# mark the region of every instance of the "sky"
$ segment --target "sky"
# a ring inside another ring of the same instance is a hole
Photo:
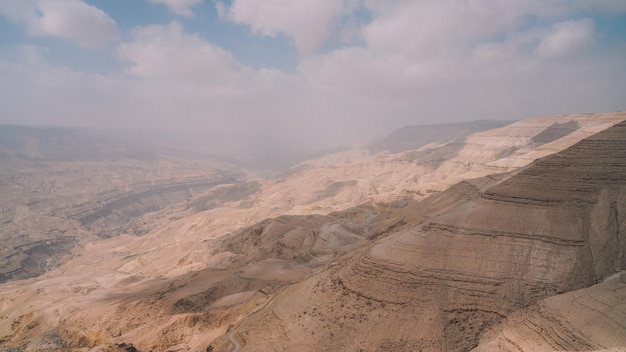
[[[457,122],[485,119],[511,120],[546,115],[626,110],[626,0],[157,0],[0,0],[0,123],[28,125],[179,129],[214,135],[246,135],[280,139],[318,148],[331,147],[383,135],[405,125]]]

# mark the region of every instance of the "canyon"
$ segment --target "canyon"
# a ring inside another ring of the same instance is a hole
[[[1,145],[0,189],[3,193],[1,231],[5,245],[0,256],[0,347],[8,351],[420,351],[541,351],[618,350],[626,347],[626,166],[626,112],[542,117],[512,122],[478,122],[467,124],[407,127],[369,144],[357,145],[300,162],[283,173],[264,178],[243,166],[208,157],[186,158],[168,152],[150,153],[106,140],[78,158],[62,148],[63,154],[33,136]],[[81,132],[56,131],[55,144],[74,138],[85,144]]]

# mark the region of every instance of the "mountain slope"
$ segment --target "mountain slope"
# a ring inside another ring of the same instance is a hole
[[[545,299],[515,313],[484,336],[480,343],[473,351],[477,352],[490,351],[575,351],[590,350],[623,351],[626,345],[626,274],[622,271],[601,283],[585,288]]]
[[[367,146],[370,152],[377,153],[385,151],[392,153],[398,153],[418,149],[426,145],[434,143],[441,143],[451,141],[460,141],[472,134],[482,131],[489,130],[505,126],[514,122],[512,121],[475,121],[463,123],[449,124],[407,126],[395,131],[383,138],[370,142]]]
[[[625,269],[626,217],[626,123],[622,123],[581,142],[562,152],[539,160],[517,174],[508,178],[470,182],[476,191],[468,200],[423,225],[385,238],[364,250],[355,252],[342,263],[283,291],[264,309],[242,323],[236,334],[247,352],[283,349],[316,350],[408,350],[415,349],[463,351],[474,347],[487,329],[520,309],[557,294],[590,286],[617,271]],[[608,342],[604,345],[595,345],[593,340],[583,342],[595,348],[619,347]],[[620,337],[626,334],[625,328],[610,333]],[[618,314],[617,319],[626,325],[626,316]]]
[[[135,218],[140,229],[151,229],[141,238],[115,231],[118,236],[100,239],[73,249],[67,262],[37,278],[0,284],[0,344],[1,348],[118,351],[132,344],[141,351],[204,351],[210,346],[214,351],[247,350],[465,350],[477,344],[482,333],[519,309],[555,293],[585,286],[611,270],[611,266],[581,253],[600,250],[599,242],[560,237],[560,230],[580,234],[576,224],[589,220],[588,211],[607,218],[605,202],[575,202],[568,197],[553,206],[517,201],[515,178],[538,165],[519,170],[537,157],[557,152],[626,118],[625,113],[536,118],[468,136],[462,142],[453,140],[399,153],[344,152],[308,162],[292,172],[276,178],[221,185],[194,193],[183,201]],[[595,188],[614,197],[615,186],[623,183],[617,167],[615,185],[607,188],[610,180],[602,179]],[[130,207],[92,208],[93,213],[124,216]],[[538,176],[563,168],[568,178],[585,167],[567,169],[555,161]],[[557,221],[551,235],[536,235],[553,215]],[[623,160],[609,158],[605,162],[619,166]],[[127,204],[114,196],[109,204]],[[457,183],[463,179],[493,174],[498,174]],[[539,181],[529,181],[530,187],[539,187]],[[525,220],[539,218],[535,225]]]

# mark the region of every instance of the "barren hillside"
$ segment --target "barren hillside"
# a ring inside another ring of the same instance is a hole
[[[14,126],[0,126],[0,237],[6,244],[0,251],[0,282],[40,275],[64,260],[70,249],[88,242],[125,233],[143,234],[153,227],[136,223],[142,215],[166,208],[172,204],[185,201],[195,194],[225,183],[233,183],[244,175],[236,167],[210,159],[180,158],[146,149],[139,143],[131,143],[93,130],[64,128],[34,128]]]
[[[370,150],[356,148],[303,163],[281,177],[213,184],[175,199],[154,202],[162,205],[134,215],[131,225],[148,233],[134,233],[126,218],[152,189],[128,190],[140,198],[111,197],[108,202],[97,202],[71,219],[81,231],[108,230],[112,235],[74,247],[66,262],[37,278],[0,284],[0,347],[21,350],[165,351],[372,350],[468,350],[482,341],[487,346],[504,346],[502,333],[514,328],[518,318],[549,297],[590,286],[624,268],[624,230],[626,127],[623,123],[601,132],[626,118],[624,113],[535,118],[449,140],[421,146],[417,149],[372,154]],[[625,333],[615,329],[597,333],[585,343],[596,348],[622,346],[618,337],[610,343],[598,341],[601,336]],[[520,331],[519,340],[529,336],[529,351],[533,334]],[[624,315],[616,314],[617,326],[623,324]],[[576,345],[556,344],[552,350]]]
[[[242,323],[235,336],[250,352],[272,349],[329,350],[431,350],[464,351],[476,346],[481,336],[491,327],[522,309],[551,296],[588,287],[626,268],[625,228],[626,180],[626,123],[621,123],[554,155],[540,159],[513,176],[490,177],[465,182],[433,197],[431,203],[450,197],[464,198],[463,202],[423,224],[387,237],[342,259],[341,263],[279,293],[267,307]],[[572,327],[557,325],[546,311],[571,297],[556,298],[540,305],[540,313],[534,315],[535,309],[514,318],[504,327],[517,332],[515,322],[523,321],[526,333],[535,339],[526,345],[525,337],[509,341],[499,335],[511,350],[558,350],[597,349],[626,346],[626,315],[608,308],[624,298],[619,279],[613,284],[602,285],[579,294],[592,296],[569,307],[579,311],[565,313]],[[584,316],[608,323],[593,327],[586,325]],[[533,329],[542,329],[547,319],[546,328],[564,331],[540,333]],[[600,304],[605,310],[594,309],[592,304]],[[549,340],[542,345],[539,336]],[[580,303],[587,311],[576,308]],[[603,303],[594,303],[594,296]],[[575,332],[591,330],[589,334]]]

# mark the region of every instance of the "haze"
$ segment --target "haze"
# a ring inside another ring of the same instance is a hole
[[[474,1],[332,0],[271,1],[253,0],[213,1],[187,0],[112,1],[104,0],[2,0],[0,10],[0,124],[177,129],[224,136],[259,136],[317,150],[382,135],[405,125],[492,119],[510,120],[543,115],[626,110],[626,3],[620,0],[588,1]]]

